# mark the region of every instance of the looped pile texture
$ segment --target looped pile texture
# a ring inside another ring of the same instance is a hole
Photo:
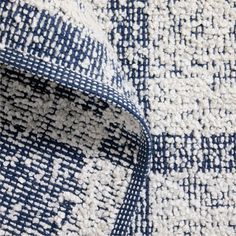
[[[232,0],[157,0],[0,0],[0,235],[60,235],[99,236],[111,235],[154,236],[197,235],[236,235],[236,134],[236,66],[235,62],[236,38],[236,3]]]

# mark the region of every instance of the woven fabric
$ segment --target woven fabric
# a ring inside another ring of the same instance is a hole
[[[133,0],[0,0],[0,235],[41,236],[53,235],[104,236],[108,235],[127,236],[153,236],[200,235],[209,236],[236,235],[236,56],[236,5],[234,0]]]

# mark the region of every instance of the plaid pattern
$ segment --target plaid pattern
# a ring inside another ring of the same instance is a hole
[[[236,201],[235,196],[236,176],[236,103],[235,26],[236,18],[234,1],[181,1],[161,1],[91,0],[87,1],[77,0],[0,0],[0,216],[0,235],[78,235],[82,236],[105,235],[163,236],[182,235],[236,235]]]

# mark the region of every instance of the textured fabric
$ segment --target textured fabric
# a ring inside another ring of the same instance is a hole
[[[153,236],[200,235],[209,236],[236,235],[236,34],[236,4],[234,0],[78,0],[0,0],[0,235],[35,235],[124,236]]]

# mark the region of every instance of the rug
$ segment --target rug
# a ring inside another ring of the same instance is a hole
[[[104,236],[108,235],[129,236],[199,236],[236,235],[236,53],[236,4],[234,0],[74,0],[0,0],[0,235],[41,236],[52,235]]]

